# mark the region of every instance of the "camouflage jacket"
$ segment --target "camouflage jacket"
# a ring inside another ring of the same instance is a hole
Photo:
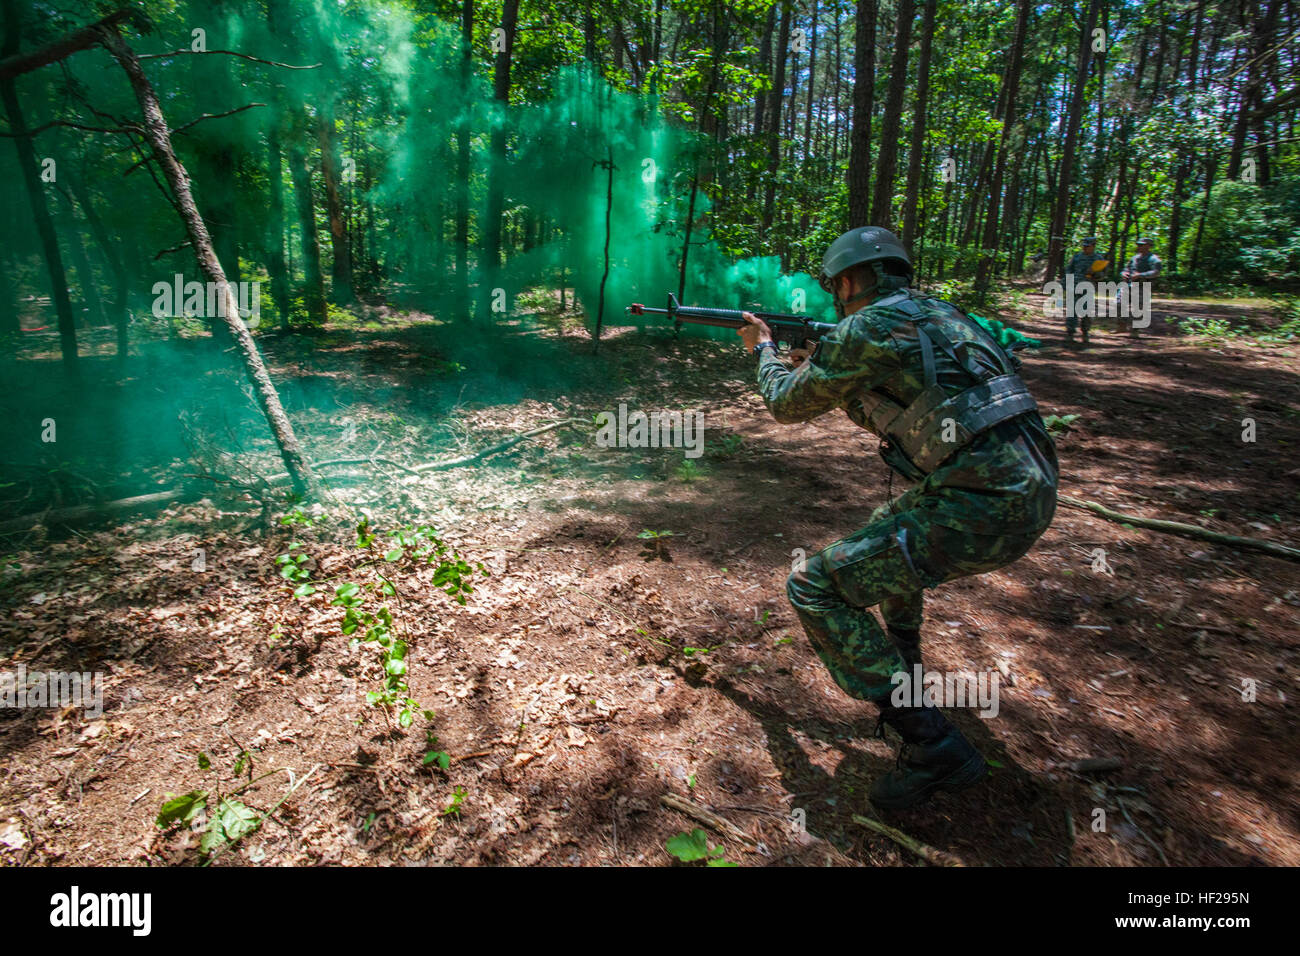
[[[1079,252],[1072,257],[1065,270],[1066,274],[1074,275],[1076,282],[1089,279],[1091,267],[1101,257],[1091,254]]]
[[[863,391],[880,390],[902,405],[910,404],[924,388],[924,372],[916,325],[898,307],[875,304],[886,300],[886,294],[844,319],[822,339],[811,358],[792,371],[770,350],[761,351],[757,384],[771,414],[782,423],[804,422],[841,407],[858,426],[871,430],[857,400]],[[1004,534],[1043,529],[1054,511],[1057,468],[1055,448],[1036,412],[1006,421],[979,435],[922,480],[907,497],[934,524],[986,534]],[[955,344],[985,342],[974,323],[955,319],[937,304],[910,292],[913,299],[942,327]],[[936,349],[935,358],[938,384],[951,395],[975,384],[966,371]],[[993,376],[1001,373],[979,348],[969,348],[966,353]]]
[[[1134,255],[1129,262],[1126,271],[1137,273],[1140,280],[1149,281],[1153,279],[1160,273],[1162,266],[1161,260],[1153,252],[1145,255],[1141,254]]]

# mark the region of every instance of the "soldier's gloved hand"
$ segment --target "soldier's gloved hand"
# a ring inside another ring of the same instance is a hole
[[[750,324],[737,330],[744,343],[746,350],[750,352],[761,342],[769,342],[773,341],[770,329],[766,324],[751,312],[742,312],[742,317]]]

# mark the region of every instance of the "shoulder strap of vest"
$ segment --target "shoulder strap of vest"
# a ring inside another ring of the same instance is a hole
[[[950,317],[964,324],[975,332],[976,342],[971,344],[965,341],[952,342],[940,326],[933,325],[927,326],[948,342],[950,351],[944,351],[978,383],[989,377],[970,359],[969,346],[973,345],[990,358],[1002,374],[1015,374],[1016,370],[1003,347],[975,320],[949,303],[940,300],[930,299],[930,301],[945,309]]]

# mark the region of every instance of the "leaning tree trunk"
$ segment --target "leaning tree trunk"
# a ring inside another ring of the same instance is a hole
[[[217,287],[219,301],[223,303],[224,320],[236,344],[247,373],[255,388],[259,404],[269,424],[295,491],[303,495],[320,495],[322,487],[302,452],[295,434],[249,330],[241,320],[237,302],[216,255],[208,230],[195,205],[187,173],[173,151],[169,131],[156,94],[144,73],[139,60],[119,34],[116,25],[101,27],[102,42],[126,72],[143,114],[145,135],[173,192],[201,270]]]

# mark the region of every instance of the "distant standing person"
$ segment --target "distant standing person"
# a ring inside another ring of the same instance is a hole
[[[1137,242],[1137,253],[1132,257],[1121,275],[1125,281],[1152,284],[1161,271],[1162,265],[1161,260],[1152,252],[1153,240],[1149,238],[1139,238]],[[1132,337],[1137,337],[1137,331],[1133,328],[1131,316],[1119,316],[1116,331],[1127,331]],[[1142,301],[1152,302],[1149,288],[1144,295]],[[1134,301],[1134,296],[1129,296],[1130,302]]]
[[[1097,237],[1090,236],[1082,239],[1082,249],[1072,257],[1065,269],[1062,278],[1063,282],[1066,274],[1072,276],[1076,287],[1083,282],[1092,281],[1094,264],[1098,261],[1095,252]],[[1067,302],[1066,330],[1068,343],[1073,345],[1076,325],[1081,324],[1082,330],[1082,345],[1088,345],[1091,322],[1091,316],[1087,316],[1077,317],[1073,314],[1073,302]]]

